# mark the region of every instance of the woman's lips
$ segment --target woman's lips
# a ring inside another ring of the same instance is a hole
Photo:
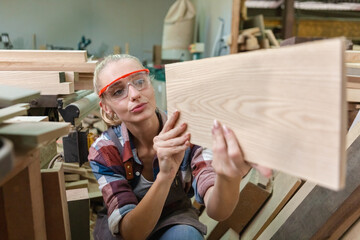
[[[135,106],[135,107],[131,109],[131,112],[135,113],[140,112],[144,110],[147,104],[148,103],[142,103]]]

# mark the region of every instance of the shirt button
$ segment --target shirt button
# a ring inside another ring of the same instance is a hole
[[[137,171],[135,174],[137,175],[135,176],[140,176],[140,172]]]

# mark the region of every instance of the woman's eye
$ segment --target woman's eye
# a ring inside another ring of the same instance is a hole
[[[145,80],[143,79],[139,79],[134,82],[136,86],[142,86],[145,82]]]
[[[113,95],[115,96],[119,96],[125,93],[123,92],[126,90],[122,89],[116,89],[118,90],[114,91]]]

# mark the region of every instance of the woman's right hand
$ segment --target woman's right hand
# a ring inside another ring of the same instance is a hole
[[[172,116],[168,119],[159,135],[154,138],[154,149],[156,152],[158,158],[160,171],[159,174],[163,174],[164,176],[172,179],[175,177],[184,156],[186,148],[190,146],[190,133],[184,134],[188,125],[185,123],[175,127],[175,125],[178,120],[180,115],[179,111],[175,111]]]

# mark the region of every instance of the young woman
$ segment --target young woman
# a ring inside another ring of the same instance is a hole
[[[206,226],[199,222],[197,212],[192,206],[189,197],[195,195],[195,199],[200,203],[205,204],[207,213],[211,217],[217,220],[224,220],[231,214],[238,201],[240,181],[247,173],[251,167],[244,159],[237,139],[233,131],[215,120],[212,130],[213,138],[213,147],[212,151],[190,143],[191,137],[190,133],[186,132],[187,123],[176,124],[180,115],[178,111],[168,117],[156,108],[154,89],[152,88],[148,70],[144,68],[138,59],[129,55],[113,55],[104,59],[96,68],[94,75],[94,87],[101,100],[100,104],[102,117],[111,127],[100,136],[91,147],[89,153],[89,159],[94,173],[98,180],[108,211],[108,227],[113,235],[102,231],[95,233],[99,239],[113,238],[134,239],[202,239],[206,231]],[[271,176],[271,171],[265,168],[259,168],[264,175]]]

